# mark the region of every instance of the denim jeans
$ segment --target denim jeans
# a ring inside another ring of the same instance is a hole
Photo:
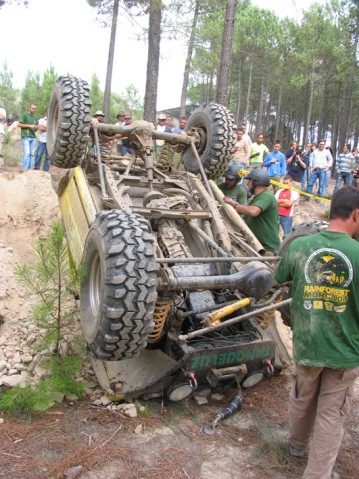
[[[343,182],[344,180],[344,185],[346,185],[351,186],[353,182],[353,177],[351,173],[349,172],[338,172],[337,174],[336,183],[334,191],[334,193],[340,188],[342,180]]]
[[[39,140],[36,154],[35,165],[34,170],[39,170],[40,169],[42,157],[45,152],[45,159],[43,167],[43,171],[49,171],[50,166],[50,162],[47,150],[46,142],[40,142]]]
[[[23,155],[22,168],[25,169],[32,169],[34,164],[34,153],[36,145],[36,138],[34,137],[29,137],[29,136],[22,139],[23,151]]]
[[[283,230],[284,236],[283,238],[288,235],[292,228],[293,221],[293,217],[289,216],[279,216],[279,220],[280,224],[281,225]]]
[[[123,145],[121,147],[121,155],[124,156],[129,156],[131,155],[131,151],[132,151],[131,147],[130,147]]]
[[[329,195],[329,187],[331,175],[331,169],[330,169],[326,172],[325,183],[323,189],[323,197],[328,197]]]
[[[309,176],[309,170],[305,168],[301,183],[301,190],[305,192],[308,184]]]
[[[311,174],[309,178],[308,183],[307,193],[311,194],[312,192],[313,187],[317,179],[319,178],[319,187],[317,196],[318,196],[322,197],[325,185],[326,177],[326,171],[323,169],[314,169]]]

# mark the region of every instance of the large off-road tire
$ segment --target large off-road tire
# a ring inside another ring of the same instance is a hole
[[[282,243],[277,254],[282,257],[286,249],[294,240],[300,237],[306,236],[310,236],[321,231],[322,230],[327,228],[328,224],[327,222],[314,221],[316,222],[304,223],[300,224],[297,226],[295,226]],[[290,306],[286,305],[285,307],[279,308],[283,321],[287,326],[292,326],[291,319]],[[285,287],[282,297],[283,300],[291,297],[291,287]]]
[[[96,358],[109,360],[133,357],[146,347],[147,336],[153,326],[152,318],[157,297],[156,288],[156,271],[158,267],[154,260],[153,238],[147,220],[138,215],[118,210],[109,210],[98,214],[87,236],[82,262],[84,277],[80,289],[80,319],[86,342]]]
[[[231,158],[235,141],[234,120],[230,111],[225,107],[221,105],[213,103],[200,105],[189,118],[186,127],[186,133],[192,128],[196,128],[200,138],[200,142],[197,148],[198,153],[207,175],[209,179],[216,179],[221,176]],[[183,154],[183,163],[188,171],[195,173],[199,172],[199,166],[190,146]]]
[[[89,93],[89,85],[84,81],[74,77],[59,77],[56,83],[51,97],[48,114],[47,129],[47,147],[50,159],[52,164],[60,168],[72,168],[80,165],[85,154],[89,138],[91,120],[90,111],[91,103]]]
[[[316,222],[312,222],[302,223],[292,228],[291,232],[287,235],[285,239],[281,244],[278,253],[279,256],[283,256],[285,250],[296,238],[306,236],[310,236],[321,231],[322,230],[327,228],[328,224],[327,222],[314,221]]]

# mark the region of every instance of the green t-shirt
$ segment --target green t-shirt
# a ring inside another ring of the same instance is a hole
[[[31,124],[35,126],[36,126],[37,122],[36,118],[28,113],[29,112],[26,112],[21,115],[19,119],[19,122],[25,124]],[[35,129],[31,128],[21,128],[21,139],[28,137],[36,137],[35,133]]]
[[[351,368],[359,366],[359,243],[352,239],[344,233],[325,230],[312,236],[301,237],[292,242],[286,250],[276,272],[275,279],[280,283],[293,279],[291,310],[293,334],[293,359],[300,364],[310,366],[334,368]]]
[[[274,195],[269,190],[264,190],[252,198],[249,203],[249,206],[258,206],[262,211],[259,215],[254,217],[250,216],[245,216],[245,220],[247,224],[257,238],[264,247],[266,251],[277,252],[280,245],[278,222],[278,209],[277,202]]]
[[[234,200],[238,203],[245,205],[247,205],[247,193],[245,189],[240,185],[236,184],[234,188],[229,188],[227,187],[225,182],[220,182],[218,186],[224,194],[225,196],[229,196],[230,198]]]
[[[259,155],[250,159],[250,164],[260,163],[264,163],[264,158],[269,152],[268,148],[263,144],[253,143],[250,147],[250,155],[252,155],[256,153],[259,153]]]

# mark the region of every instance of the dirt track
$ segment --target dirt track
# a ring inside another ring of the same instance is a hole
[[[161,477],[165,478],[238,479],[271,479],[300,478],[306,461],[289,458],[286,450],[287,430],[287,400],[291,374],[286,370],[279,376],[264,381],[253,389],[244,391],[243,408],[221,424],[215,437],[201,434],[201,426],[210,423],[219,411],[230,402],[236,391],[228,387],[218,390],[226,397],[218,402],[211,400],[208,405],[198,406],[192,399],[177,405],[165,404],[165,413],[160,415],[160,399],[146,403],[146,415],[131,420],[117,412],[94,406],[90,401],[63,404],[26,422],[0,415],[4,421],[0,424],[0,453],[1,461],[0,478],[13,479],[35,479],[66,478],[95,479],[143,478]],[[16,343],[11,326],[13,321],[21,322],[27,315],[28,305],[13,276],[13,266],[18,260],[31,262],[33,247],[38,237],[46,232],[50,224],[59,218],[57,199],[51,187],[50,175],[37,171],[20,172],[18,168],[7,168],[0,176],[0,312],[5,322],[1,329],[1,344]],[[357,462],[359,403],[357,394],[352,416],[348,425],[336,468],[344,479],[359,478],[359,466]],[[311,202],[298,207],[296,222],[318,219],[323,220],[325,216],[325,207]],[[77,470],[69,470],[76,466],[80,466]]]

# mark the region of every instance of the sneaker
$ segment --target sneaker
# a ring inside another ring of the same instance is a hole
[[[289,451],[290,455],[299,458],[303,458],[305,453],[305,451],[300,449],[298,449],[294,447],[289,444]],[[339,477],[338,479],[340,479]]]

